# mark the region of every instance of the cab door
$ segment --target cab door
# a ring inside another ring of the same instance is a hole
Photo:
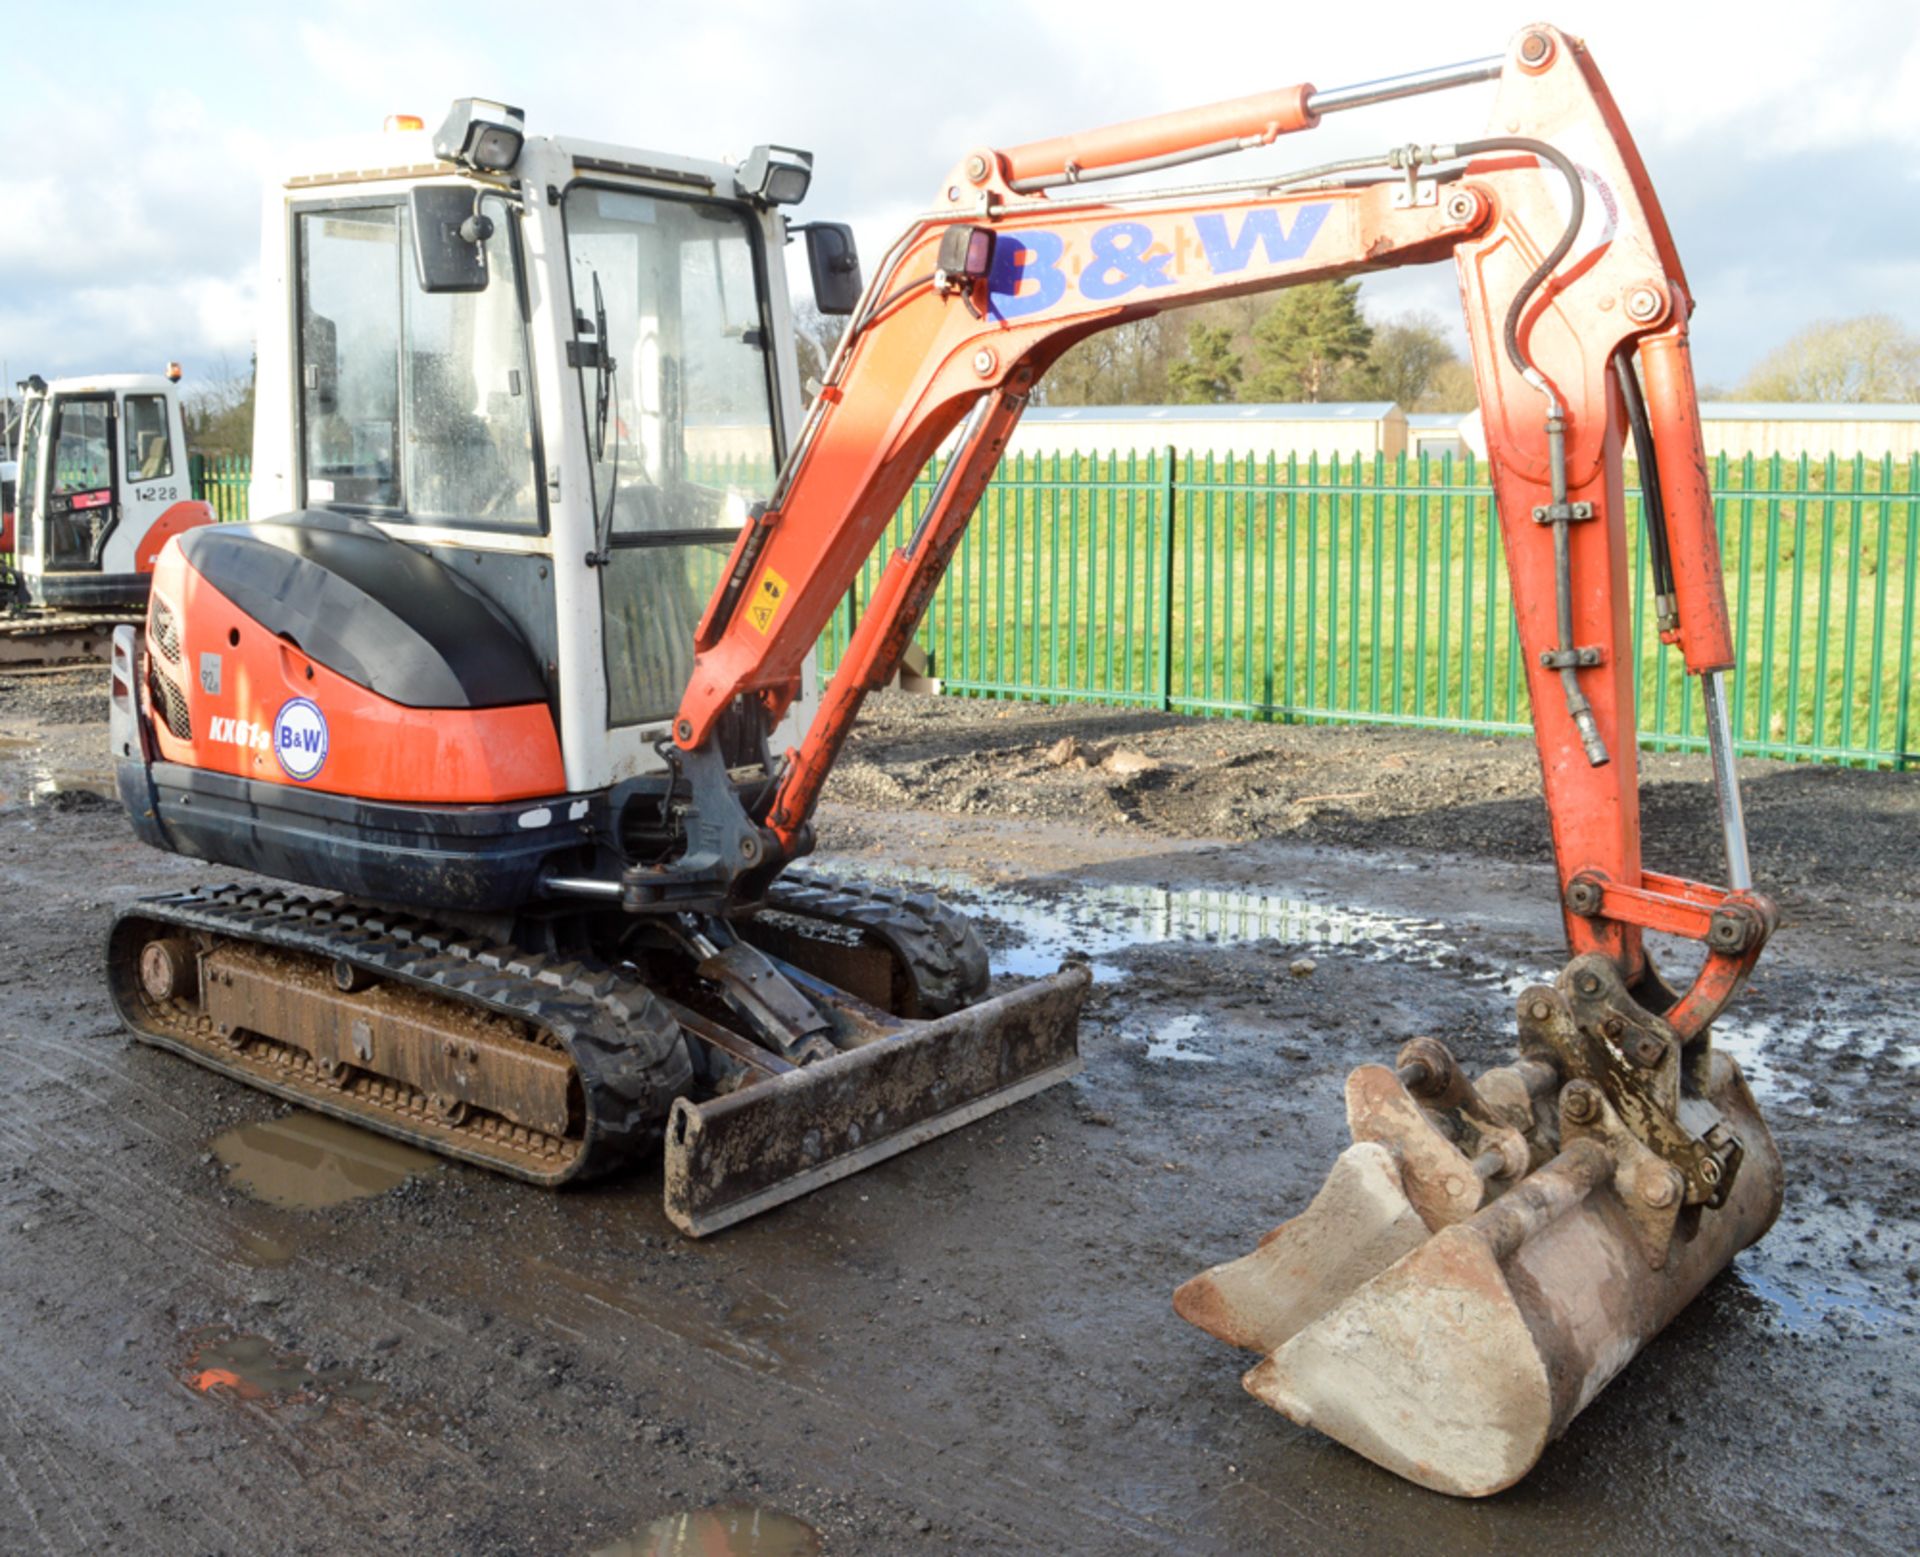
[[[120,519],[116,477],[117,405],[112,393],[60,397],[53,405],[42,535],[37,535],[40,570],[46,573],[100,571],[102,554]]]
[[[168,396],[155,392],[129,391],[122,395],[118,411],[120,432],[116,452],[121,471],[117,489],[118,523],[104,541],[99,566],[104,573],[127,575],[143,570],[136,552],[155,525],[175,505],[192,496],[177,411]]]

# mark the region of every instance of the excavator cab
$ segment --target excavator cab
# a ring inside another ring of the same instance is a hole
[[[21,417],[13,532],[15,563],[26,604],[84,610],[140,609],[146,604],[153,565],[166,540],[187,529],[212,522],[211,510],[192,496],[185,432],[178,400],[176,370],[170,375],[115,375],[48,382],[36,375],[20,383]]]

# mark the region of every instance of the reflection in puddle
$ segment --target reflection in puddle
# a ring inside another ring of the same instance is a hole
[[[369,1403],[380,1399],[385,1387],[338,1367],[315,1370],[298,1353],[282,1352],[260,1336],[233,1335],[199,1347],[190,1359],[187,1382],[202,1393],[220,1391],[243,1401],[265,1401],[343,1397]]]
[[[994,972],[1023,978],[1049,975],[1068,954],[1093,959],[1095,979],[1108,983],[1124,976],[1121,969],[1097,960],[1131,946],[1184,942],[1247,942],[1274,940],[1300,947],[1355,946],[1421,966],[1435,966],[1458,951],[1440,935],[1440,922],[1278,895],[1225,889],[1077,883],[1055,892],[985,884],[960,871],[914,870],[912,880],[930,885],[970,912],[991,917],[1019,937],[1014,944],[990,948]],[[849,874],[876,875],[882,872],[857,861],[834,860],[824,868]]]
[[[1867,1284],[1856,1278],[1828,1275],[1816,1281],[1794,1278],[1779,1272],[1762,1270],[1755,1261],[1740,1259],[1733,1267],[1744,1284],[1773,1309],[1782,1328],[1799,1335],[1816,1331],[1824,1321],[1837,1316],[1850,1316],[1875,1331],[1898,1323],[1902,1316],[1893,1308],[1876,1300]]]
[[[1551,982],[1558,964],[1527,969],[1480,958],[1466,926],[1280,895],[1210,888],[1175,888],[1072,882],[1046,887],[989,885],[963,871],[915,869],[910,875],[977,917],[990,918],[1012,934],[1011,944],[990,947],[993,972],[1026,979],[1048,975],[1070,954],[1090,958],[1096,982],[1113,983],[1127,976],[1124,969],[1102,958],[1133,946],[1186,942],[1251,942],[1270,939],[1292,947],[1351,947],[1362,958],[1446,971],[1450,978],[1482,986],[1509,1000],[1534,983]],[[1815,1022],[1736,1014],[1714,1024],[1714,1040],[1737,1060],[1756,1096],[1769,1103],[1802,1099],[1809,1088],[1772,1061],[1775,1055],[1813,1056],[1844,1050],[1910,1068],[1920,1067],[1920,1042],[1906,1041],[1907,1027],[1900,1023]],[[1149,1058],[1176,1060],[1210,1059],[1186,1045],[1192,1034],[1170,1027],[1149,1044]],[[856,860],[833,860],[823,868],[855,875],[893,877],[881,867]]]
[[[282,1119],[243,1126],[227,1132],[210,1143],[211,1149],[228,1169],[231,1183],[266,1204],[293,1209],[319,1209],[387,1192],[414,1175],[438,1168],[441,1161],[435,1155],[325,1116],[297,1111]]]
[[[62,811],[107,809],[118,805],[112,773],[101,763],[58,761],[39,738],[0,736],[0,760],[15,757],[27,759],[17,766],[9,763],[4,780],[0,780],[0,811],[24,806]]]
[[[1805,1097],[1807,1085],[1779,1074],[1768,1058],[1769,1051],[1818,1056],[1844,1052],[1869,1062],[1887,1059],[1905,1070],[1920,1067],[1920,1042],[1902,1041],[1912,1028],[1900,1022],[1810,1021],[1746,1015],[1723,1018],[1713,1026],[1714,1042],[1733,1056],[1756,1093],[1775,1101]],[[1825,1112],[1831,1123],[1855,1123],[1852,1114]]]
[[[1204,1019],[1196,1014],[1188,1014],[1172,1018],[1147,1038],[1146,1059],[1194,1063],[1215,1063],[1219,1057],[1190,1046],[1204,1025]]]
[[[823,1549],[820,1535],[810,1526],[790,1515],[750,1506],[722,1507],[673,1514],[657,1519],[640,1534],[593,1550],[589,1557],[812,1557]]]

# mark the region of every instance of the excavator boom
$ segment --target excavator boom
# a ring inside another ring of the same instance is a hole
[[[1781,1165],[1735,1064],[1710,1048],[1710,1027],[1751,969],[1776,920],[1750,879],[1722,682],[1733,655],[1686,336],[1693,298],[1644,166],[1585,46],[1539,25],[1520,32],[1504,57],[1327,94],[1307,85],[963,159],[871,279],[773,496],[742,532],[696,636],[697,657],[673,733],[688,765],[700,764],[724,713],[746,699],[777,719],[798,691],[801,662],[921,470],[944,448],[947,462],[914,533],[891,557],[812,721],[759,810],[704,825],[749,861],[736,884],[810,848],[809,817],[865,695],[889,680],[1037,383],[1065,350],[1094,332],[1175,307],[1450,257],[1458,274],[1530,696],[1572,962],[1558,982],[1523,995],[1521,1061],[1472,1083],[1431,1039],[1391,1069],[1362,1067],[1348,1089],[1354,1145],[1313,1207],[1257,1252],[1187,1283],[1176,1305],[1192,1322],[1267,1356],[1246,1380],[1255,1395],[1430,1487],[1481,1494],[1513,1481],[1620,1366],[1777,1214]],[[1624,462],[1631,440],[1643,486],[1658,629],[1702,683],[1730,882],[1716,887],[1645,869],[1641,855]],[[1174,193],[1094,193],[1089,184],[1269,143],[1337,109],[1497,77],[1492,133]],[[1647,957],[1647,929],[1698,942],[1702,961],[1687,988],[1670,991]],[[671,868],[627,875],[632,900],[672,902]],[[1452,1427],[1454,1400],[1472,1400],[1481,1420]]]

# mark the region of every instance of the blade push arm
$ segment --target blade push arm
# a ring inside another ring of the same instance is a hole
[[[942,188],[937,210],[911,225],[877,271],[767,509],[745,528],[696,638],[697,661],[675,726],[676,743],[694,760],[737,698],[757,698],[771,722],[797,695],[801,663],[925,464],[961,429],[920,526],[890,561],[800,747],[790,753],[758,824],[768,858],[802,854],[818,792],[867,692],[889,680],[1036,383],[1065,350],[1091,333],[1173,307],[1398,265],[1454,258],[1465,310],[1573,950],[1607,954],[1632,989],[1664,1008],[1640,943],[1643,928],[1669,929],[1708,942],[1708,967],[1672,1012],[1676,1026],[1697,1032],[1730,998],[1772,925],[1766,902],[1641,870],[1622,458],[1632,410],[1647,429],[1642,474],[1657,468],[1663,633],[1714,694],[1732,653],[1687,350],[1685,278],[1636,150],[1583,46],[1548,27],[1523,31],[1500,64],[1494,138],[1452,146],[1407,147],[1275,179],[1158,195],[1092,197],[1067,184],[1212,154],[1313,124],[1324,96],[1307,87],[961,161]],[[1734,887],[1747,886],[1729,762],[1721,763]],[[1452,83],[1418,76],[1408,93]],[[1457,79],[1484,79],[1479,66],[1453,68]]]

